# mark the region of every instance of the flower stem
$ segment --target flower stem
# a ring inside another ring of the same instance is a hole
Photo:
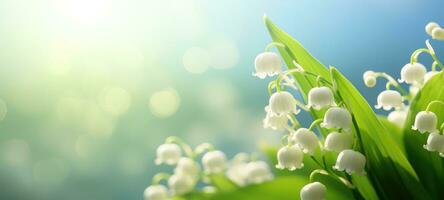
[[[432,105],[437,104],[443,105],[444,107],[444,102],[443,101],[435,100],[433,101],[432,101],[427,105],[426,110],[426,111],[430,111]]]
[[[309,128],[310,131],[312,131],[316,125],[317,125],[323,122],[323,119],[315,119],[317,120],[313,121]]]
[[[152,185],[158,185],[162,180],[166,180],[172,175],[165,173],[160,173],[156,174],[154,177],[153,175],[152,181]]]
[[[194,159],[195,155],[191,147],[182,140],[180,138],[173,136],[171,136],[166,139],[165,143],[175,143],[181,146],[184,151],[188,157]]]
[[[284,49],[285,45],[284,44],[277,42],[272,42],[268,44],[265,49],[265,52],[269,52],[272,47],[274,46],[279,47],[283,47]]]

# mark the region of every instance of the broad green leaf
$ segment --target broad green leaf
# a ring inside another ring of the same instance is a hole
[[[331,81],[330,73],[324,65],[317,60],[297,41],[273,23],[266,17],[264,17],[264,21],[274,42],[278,42],[286,46],[284,47],[277,47],[286,64],[290,69],[294,68],[293,60],[299,63],[304,70],[318,75],[327,80]],[[298,87],[304,100],[307,101],[307,95],[310,89],[316,86],[316,77],[307,77],[297,73],[292,74],[298,85]],[[372,199],[376,196],[375,191],[371,184],[367,178],[357,178],[354,183],[365,198]],[[316,119],[321,118],[324,114],[325,110],[317,111],[312,109],[311,112],[312,116]],[[327,156],[327,163],[330,164],[335,161],[331,156]],[[324,130],[319,131],[325,136],[329,133]]]
[[[220,191],[229,191],[234,190],[238,188],[237,185],[230,180],[224,175],[223,174],[221,175],[213,175],[209,177],[214,187],[215,187]]]
[[[387,118],[382,116],[378,116],[378,118],[382,125],[386,128],[389,133],[389,136],[391,136],[398,146],[402,151],[405,155],[405,151],[403,137],[403,133],[402,129],[398,126],[387,120]]]
[[[343,100],[348,109],[352,111],[354,124],[358,129],[358,135],[360,135],[360,146],[367,159],[368,175],[378,193],[378,196],[383,199],[431,199],[421,184],[415,172],[405,156],[395,142],[386,128],[380,122],[373,111],[364,98],[352,84],[336,69],[332,67],[331,73],[335,88]]]
[[[441,157],[436,153],[429,152],[422,147],[426,143],[428,134],[421,134],[418,132],[411,129],[415,119],[416,114],[421,111],[425,110],[430,101],[437,100],[444,101],[444,89],[443,85],[444,81],[444,73],[441,72],[428,81],[413,100],[410,106],[410,110],[406,121],[406,125],[404,129],[404,139],[406,151],[408,157],[419,177],[421,181],[434,199],[444,199],[444,191],[442,187],[444,186],[444,158]],[[439,124],[443,123],[444,119],[444,106],[440,105],[435,105],[430,109],[439,117]]]

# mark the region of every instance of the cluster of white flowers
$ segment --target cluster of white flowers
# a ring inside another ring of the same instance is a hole
[[[404,127],[405,122],[410,103],[426,82],[427,82],[434,76],[439,73],[436,69],[436,65],[442,67],[442,63],[436,58],[434,50],[430,44],[430,43],[427,39],[426,44],[427,48],[421,48],[412,53],[410,61],[401,68],[400,77],[397,81],[391,76],[383,72],[367,71],[363,74],[363,78],[364,82],[367,87],[374,87],[377,83],[377,78],[384,78],[387,80],[386,85],[386,89],[379,94],[377,98],[377,105],[375,105],[375,109],[383,109],[390,112],[387,117],[388,120],[402,128]],[[425,26],[426,31],[433,39],[444,40],[444,30],[437,23],[431,22]],[[434,61],[431,68],[431,71],[427,71],[427,68],[422,64],[418,62],[418,58],[421,53],[426,53],[430,54]],[[409,89],[405,90],[400,84],[404,83],[408,85]]]
[[[295,69],[282,71],[279,59],[276,54],[267,52],[257,55],[255,65],[256,75],[261,78],[277,76],[277,78],[270,82],[268,90],[270,94],[269,104],[265,107],[266,115],[263,121],[264,128],[270,128],[274,130],[283,131],[287,133],[282,137],[284,144],[277,152],[277,158],[278,162],[275,168],[282,169],[286,169],[291,171],[299,169],[304,166],[304,159],[313,159],[329,175],[344,182],[347,182],[347,186],[352,185],[347,179],[347,177],[343,177],[332,171],[333,170],[343,171],[349,174],[365,175],[365,167],[366,159],[364,155],[358,151],[354,149],[354,137],[352,117],[351,113],[342,104],[340,98],[336,96],[329,81],[317,76],[305,72],[300,65],[295,62]],[[290,73],[300,73],[306,76],[311,76],[316,79],[317,83],[316,87],[311,88],[307,96],[307,104],[298,101],[289,91],[285,91],[283,86],[288,86],[294,84],[291,88],[297,88],[293,81],[288,81]],[[327,188],[320,182],[312,182],[300,190],[301,199],[306,200],[320,200],[325,198]],[[313,121],[309,128],[303,128],[300,124],[296,117],[301,110],[310,111],[310,109],[324,113],[324,117]],[[325,160],[324,151],[330,151],[338,155],[335,166],[328,166],[324,161],[321,165],[320,159]],[[316,126],[326,132],[331,132],[324,138],[318,135],[313,130]],[[402,99],[400,94],[401,104],[385,97],[382,101],[389,101],[392,107],[402,107]],[[267,57],[263,55],[274,55]],[[277,68],[277,63],[279,63],[279,68]],[[316,170],[311,173],[317,173]],[[377,80],[373,80],[374,84]]]
[[[164,200],[168,199],[172,196],[186,194],[196,189],[196,185],[201,182],[207,186],[201,188],[203,192],[213,192],[217,189],[212,186],[210,175],[225,175],[231,181],[240,187],[252,184],[259,184],[273,179],[273,175],[267,163],[263,161],[256,160],[246,153],[238,153],[232,160],[228,161],[224,152],[214,149],[212,145],[208,143],[204,143],[199,145],[193,150],[189,145],[185,143],[177,137],[169,137],[164,144],[160,145],[157,149],[155,163],[158,165],[163,164],[175,166],[173,174],[161,173],[156,174],[153,178],[152,185],[146,188],[144,192],[144,198],[147,200]],[[166,180],[168,187],[159,183],[163,180]],[[201,163],[195,160],[201,156]]]
[[[413,124],[412,129],[417,131],[422,134],[426,133],[430,133],[428,137],[427,142],[423,147],[427,150],[431,152],[438,152],[441,157],[444,157],[444,134],[443,136],[444,122],[441,126],[439,130],[437,126],[438,124],[438,118],[436,114],[430,110],[434,104],[439,104],[444,107],[444,102],[435,100],[437,101],[431,101],[428,105],[425,111],[421,111],[416,114],[415,119],[414,126]]]

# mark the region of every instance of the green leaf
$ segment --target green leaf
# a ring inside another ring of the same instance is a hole
[[[441,72],[428,81],[420,91],[411,103],[409,112],[404,130],[404,139],[406,151],[408,158],[411,162],[421,181],[434,199],[444,199],[444,191],[442,187],[444,184],[444,159],[438,156],[438,153],[429,152],[422,147],[426,143],[428,134],[421,134],[418,132],[411,129],[415,119],[416,114],[421,111],[425,110],[430,101],[437,100],[444,101],[444,88],[442,85],[444,82],[444,73]],[[444,106],[440,105],[435,105],[430,109],[439,117],[439,124],[444,123]]]
[[[358,127],[358,134],[360,137],[360,146],[367,159],[368,175],[377,191],[380,198],[385,199],[431,199],[421,184],[415,172],[405,156],[390,135],[389,131],[380,122],[373,111],[364,98],[352,84],[335,68],[331,68],[331,73],[335,88],[343,100],[348,109],[352,111],[354,124]]]
[[[402,129],[395,124],[387,120],[388,119],[382,116],[378,116],[378,118],[382,125],[386,128],[389,133],[389,136],[393,138],[397,145],[402,150],[403,154],[405,154],[405,150],[403,138],[403,133]]]
[[[209,177],[211,181],[211,182],[216,189],[220,191],[230,191],[234,190],[238,188],[237,185],[230,180],[224,175],[222,174],[218,174],[220,175],[212,175]]]
[[[226,192],[218,192],[212,195],[195,193],[190,194],[183,197],[176,197],[175,200],[180,200],[184,199],[191,200],[216,200],[239,199],[270,200],[270,199],[289,200],[299,199],[299,192],[302,187],[308,183],[308,181],[301,177],[289,176],[284,177],[280,177],[268,182],[262,184],[254,185],[247,186],[234,191]],[[351,194],[348,190],[343,188],[340,184],[333,183],[330,177],[320,176],[316,178],[316,180],[326,185],[327,189],[326,199],[337,200],[342,200],[353,199]]]

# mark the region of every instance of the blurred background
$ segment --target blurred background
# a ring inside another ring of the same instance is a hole
[[[277,24],[296,38],[316,57],[324,64],[336,66],[362,91],[372,104],[384,86],[380,83],[376,89],[366,89],[361,81],[362,73],[367,69],[386,71],[398,77],[399,70],[407,62],[412,51],[423,46],[428,37],[424,30],[426,23],[433,20],[444,25],[443,1],[380,0],[364,2],[351,0],[329,1],[266,1],[142,0],[1,0],[0,5],[0,199],[141,199],[144,188],[149,185],[152,175],[164,168],[154,165],[155,148],[169,135],[180,136],[192,145],[209,141],[232,157],[238,151],[254,152],[262,141],[278,145],[279,134],[262,129],[263,110],[268,100],[266,87],[269,82],[252,77],[254,57],[271,41],[261,19],[265,13]],[[444,45],[434,41],[438,54],[443,51]],[[426,58],[424,64],[431,64]]]

